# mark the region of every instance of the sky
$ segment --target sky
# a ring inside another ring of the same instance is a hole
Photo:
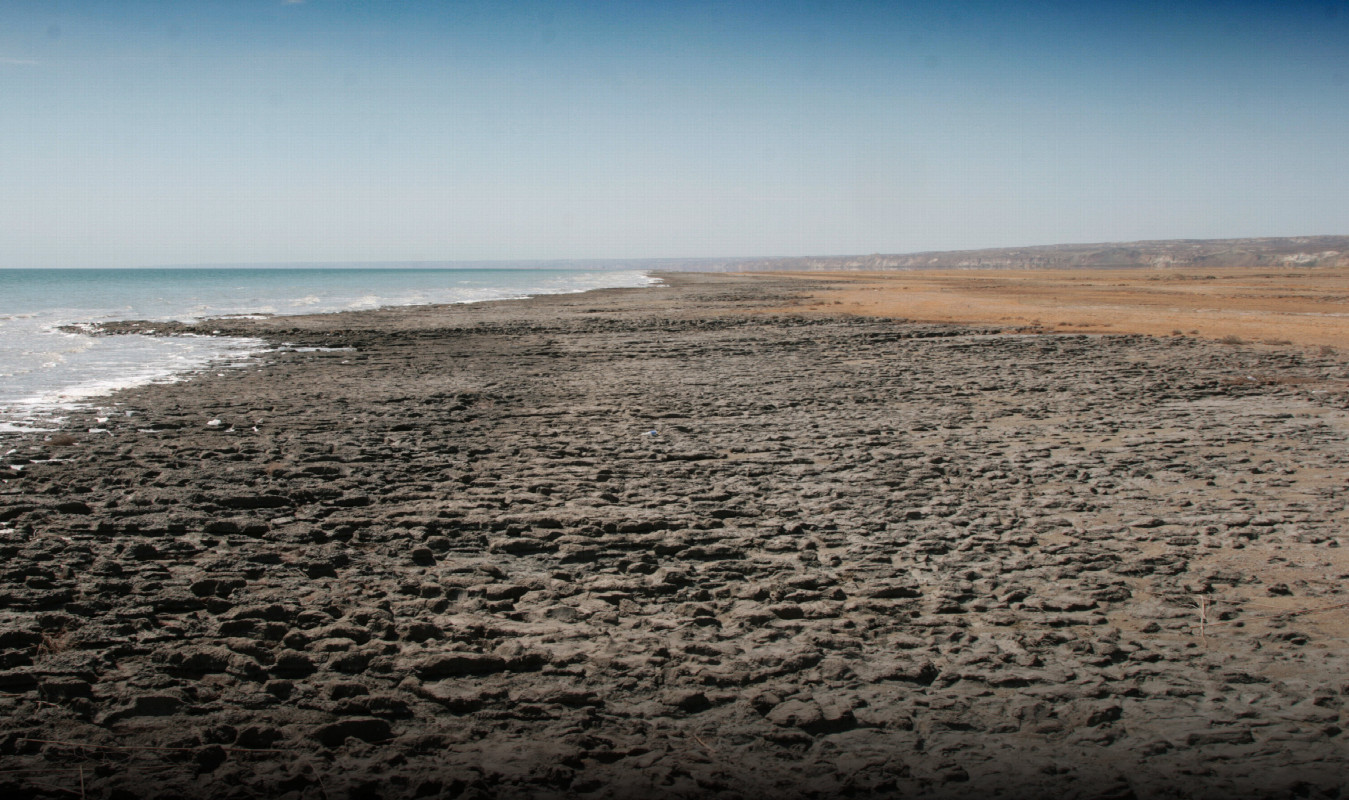
[[[118,267],[210,263],[683,258],[860,254],[1149,239],[1349,234],[1349,0],[1326,2],[678,2],[362,2],[329,0],[6,0],[0,4],[0,267]]]

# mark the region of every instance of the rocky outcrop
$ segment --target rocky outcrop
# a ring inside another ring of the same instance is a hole
[[[690,280],[659,291],[255,323],[251,333],[355,348],[280,348],[261,365],[118,394],[100,417],[71,417],[67,445],[32,437],[8,442],[0,500],[0,789],[8,796],[339,797],[1334,796],[1344,781],[1347,650],[1342,627],[1349,372],[1333,355],[1134,336],[1030,336],[884,321],[747,316],[742,309],[778,302],[773,283]]]

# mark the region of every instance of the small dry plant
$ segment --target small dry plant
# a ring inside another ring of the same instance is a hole
[[[1201,640],[1206,640],[1207,630],[1210,624],[1210,619],[1217,602],[1206,595],[1201,595],[1192,602],[1197,609],[1199,620],[1197,626]]]
[[[37,646],[35,656],[39,659],[53,657],[71,648],[71,631],[64,629],[54,632],[44,632],[41,640]]]

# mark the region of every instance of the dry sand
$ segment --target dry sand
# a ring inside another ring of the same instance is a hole
[[[910,319],[915,321],[987,324],[1061,332],[1138,333],[1157,336],[1188,335],[1211,339],[1234,337],[1250,342],[1290,342],[1298,345],[1349,348],[1349,268],[1213,268],[1034,271],[985,270],[928,272],[792,273],[799,280],[829,280],[830,286],[813,294],[810,300],[790,306],[793,311]]]

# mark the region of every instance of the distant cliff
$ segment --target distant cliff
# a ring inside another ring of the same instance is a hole
[[[1084,269],[1141,267],[1267,266],[1272,267],[1309,266],[1349,266],[1349,236],[1313,236],[1305,237],[1143,241],[1124,243],[1070,244],[974,250],[924,252],[912,254],[731,259],[679,260],[660,265],[662,269],[712,271],[943,269]]]

